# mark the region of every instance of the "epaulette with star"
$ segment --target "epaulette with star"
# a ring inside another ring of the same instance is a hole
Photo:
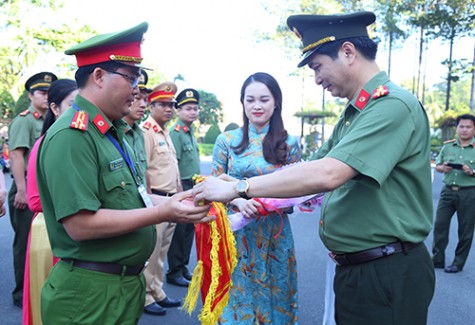
[[[451,140],[447,140],[442,143],[444,144],[453,143],[457,140],[455,139],[449,139]]]
[[[144,123],[142,127],[147,130],[150,129],[151,125],[151,123],[147,121],[147,122]]]
[[[181,125],[177,124],[174,129],[177,133],[178,132],[180,131],[180,126]]]
[[[88,122],[88,113],[84,111],[77,111],[74,116],[70,124],[70,128],[78,129],[82,131],[86,131],[87,130]]]
[[[386,86],[382,85],[378,86],[373,92],[372,99],[377,99],[381,97],[385,96],[389,94],[389,90]]]
[[[23,111],[18,115],[22,116],[25,116],[29,114],[30,113],[29,109],[27,109]]]

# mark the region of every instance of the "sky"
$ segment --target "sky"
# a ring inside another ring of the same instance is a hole
[[[268,14],[258,0],[175,0],[171,1],[155,0],[80,0],[65,0],[65,7],[58,12],[59,17],[47,17],[45,23],[60,19],[67,20],[74,19],[95,29],[99,33],[107,33],[126,29],[144,21],[150,24],[142,47],[143,65],[156,68],[151,74],[160,73],[171,80],[178,74],[184,75],[185,81],[177,81],[179,90],[188,87],[199,89],[215,94],[222,103],[224,109],[225,125],[231,122],[242,123],[242,109],[239,99],[241,85],[248,76],[259,71],[270,73],[277,79],[282,89],[284,100],[283,111],[285,126],[291,134],[300,135],[300,121],[292,115],[302,108],[302,98],[321,104],[322,89],[314,84],[313,78],[309,77],[303,85],[300,77],[290,76],[295,71],[299,58],[297,53],[293,61],[287,59],[282,50],[270,42],[256,42],[255,35],[256,31],[273,33],[279,23],[279,18]],[[398,84],[413,77],[418,57],[416,36],[404,41],[404,46],[393,51],[392,80]],[[441,82],[446,73],[440,63],[448,56],[448,45],[435,42],[430,45],[427,57],[427,83]],[[455,45],[455,58],[463,57],[473,60],[474,38],[458,40]],[[382,69],[386,70],[387,58],[384,47],[380,45],[377,61]],[[281,9],[282,16],[286,17],[285,9]],[[289,37],[295,36],[289,32]]]

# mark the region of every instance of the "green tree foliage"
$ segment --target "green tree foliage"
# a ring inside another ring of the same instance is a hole
[[[15,98],[24,91],[24,86],[19,80],[28,78],[23,74],[40,59],[45,60],[46,56],[52,56],[57,62],[57,71],[71,71],[76,68],[66,62],[66,56],[58,55],[67,48],[93,35],[93,31],[87,26],[80,25],[77,21],[69,20],[67,24],[60,24],[51,20],[52,14],[62,7],[62,2],[51,0],[12,0],[3,2],[0,7],[0,27],[2,31],[2,42],[0,46],[0,93],[9,92]],[[25,13],[35,12],[39,18],[32,21],[25,19]],[[10,105],[2,102],[0,106]]]
[[[233,123],[230,123],[225,127],[224,132],[230,131],[232,130],[240,128],[238,127],[240,126],[236,123],[232,122]]]
[[[27,109],[30,105],[30,100],[27,91],[23,91],[23,92],[19,98],[16,103],[13,111],[12,118],[16,116],[23,111]]]
[[[222,104],[217,98],[215,94],[207,92],[203,90],[198,90],[200,97],[200,106],[199,121],[201,125],[216,125],[223,121],[223,111]]]
[[[206,133],[203,142],[209,144],[213,144],[215,143],[217,138],[221,132],[221,131],[218,125],[214,124],[213,126],[212,124]]]

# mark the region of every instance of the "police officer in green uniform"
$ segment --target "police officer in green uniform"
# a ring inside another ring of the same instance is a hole
[[[344,15],[297,15],[288,17],[287,24],[303,42],[303,58],[298,67],[306,65],[315,72],[315,82],[336,97],[346,98],[348,102],[330,138],[320,150],[317,159],[265,175],[237,181],[228,178],[228,182],[210,177],[193,188],[195,200],[229,201],[237,197],[293,197],[326,191],[321,210],[319,233],[333,260],[337,263],[334,282],[335,300],[335,320],[337,324],[426,324],[428,310],[435,288],[435,276],[430,254],[423,243],[431,230],[433,217],[431,180],[429,126],[425,110],[412,94],[391,82],[385,72],[380,71],[375,61],[377,44],[368,37],[367,28],[377,18],[370,11]]]
[[[436,160],[436,170],[444,174],[443,181],[445,185],[441,191],[436,216],[433,235],[432,257],[435,268],[445,268],[445,250],[448,243],[451,218],[457,211],[459,240],[457,245],[453,262],[444,269],[446,273],[456,273],[462,271],[472,245],[475,222],[475,210],[474,206],[475,196],[475,116],[468,114],[457,116],[456,127],[457,138],[449,141],[445,142]]]
[[[139,91],[137,87],[140,73],[142,35],[148,28],[148,23],[142,23],[124,31],[96,36],[67,50],[66,54],[74,54],[79,68],[75,75],[79,91],[72,106],[64,113],[48,131],[38,151],[37,170],[37,180],[49,236],[54,255],[61,259],[49,274],[42,291],[41,302],[42,320],[44,324],[137,324],[143,309],[145,293],[145,283],[142,271],[154,247],[156,240],[155,224],[165,221],[176,222],[190,222],[209,221],[205,216],[210,206],[196,207],[184,201],[190,198],[190,192],[179,193],[172,198],[164,198],[147,194],[141,169],[135,167],[136,158],[133,149],[123,140],[127,124],[121,119],[129,113],[129,108]]]
[[[146,87],[148,80],[148,75],[145,70],[141,70],[141,75],[138,84],[139,92],[136,96],[134,101],[131,106],[129,114],[124,117],[124,121],[128,124],[125,131],[125,137],[127,142],[134,150],[137,160],[137,166],[141,169],[143,174],[145,174],[147,167],[147,160],[146,156],[143,132],[139,125],[140,122],[144,116],[147,106],[147,99],[148,95],[152,90]]]
[[[44,118],[48,109],[48,90],[51,83],[57,79],[56,75],[50,72],[42,72],[34,75],[28,79],[25,85],[30,101],[30,107],[21,113],[11,122],[8,132],[12,175],[14,179],[8,195],[9,211],[12,226],[15,233],[13,245],[15,282],[16,286],[13,291],[13,301],[14,305],[21,308],[22,304],[24,273],[26,250],[30,226],[34,213],[30,211],[27,204],[26,177],[27,164],[29,152],[36,141],[40,136],[43,124]]]
[[[194,89],[188,88],[180,92],[176,98],[177,102],[175,106],[177,110],[178,120],[170,129],[170,136],[173,142],[176,152],[181,178],[181,182],[184,190],[192,189],[193,185],[192,176],[200,174],[200,165],[199,150],[192,125],[197,119],[199,115],[199,93]],[[194,224],[177,224],[174,233],[170,247],[168,251],[168,263],[167,282],[179,286],[187,286],[192,276],[187,266],[188,264],[194,237]]]

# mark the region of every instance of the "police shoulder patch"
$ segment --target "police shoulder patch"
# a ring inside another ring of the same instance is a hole
[[[21,116],[25,116],[29,114],[31,112],[27,109],[23,111],[19,114]]]
[[[151,123],[147,121],[147,122],[144,123],[142,127],[147,130],[150,129],[151,125]]]
[[[70,124],[70,128],[78,129],[82,131],[86,131],[87,130],[88,122],[88,113],[84,111],[77,111],[74,116]]]
[[[381,85],[374,89],[373,93],[372,98],[375,99],[385,96],[389,94],[389,90],[386,86],[382,85]]]
[[[180,131],[180,126],[181,125],[177,124],[174,129],[177,133],[178,132]]]

